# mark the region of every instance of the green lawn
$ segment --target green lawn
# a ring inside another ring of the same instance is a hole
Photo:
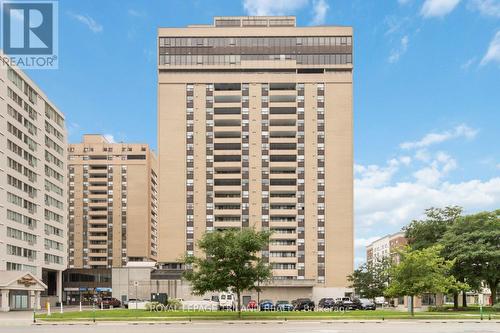
[[[165,320],[234,320],[239,318],[237,312],[215,311],[168,311],[156,312],[144,310],[113,309],[109,310],[83,311],[67,312],[63,314],[57,313],[53,313],[50,317],[43,313],[36,317],[43,320],[54,321],[93,320],[94,316],[97,321],[144,320],[150,321]],[[400,319],[412,319],[410,315],[406,312],[402,312],[389,310],[377,310],[375,311],[349,311],[344,313],[340,312],[242,312],[242,319],[255,320],[297,320],[301,319],[342,320],[365,320]],[[415,319],[479,319],[480,315],[478,311],[468,311],[466,312],[419,312],[415,314]],[[500,319],[500,313],[484,312],[483,316],[486,320],[490,314],[492,319]]]

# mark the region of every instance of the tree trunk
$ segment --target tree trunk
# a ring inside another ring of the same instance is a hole
[[[490,285],[491,296],[492,306],[496,304],[497,289],[497,285],[493,283],[493,284]]]
[[[238,318],[241,319],[241,294],[239,290],[237,292],[237,304]]]
[[[454,292],[453,295],[454,309],[457,309],[459,306],[459,294],[458,292]]]
[[[410,297],[410,312],[412,317],[414,317],[414,297],[412,294]]]
[[[466,292],[465,289],[462,293],[462,307],[466,308],[467,307],[467,303]]]

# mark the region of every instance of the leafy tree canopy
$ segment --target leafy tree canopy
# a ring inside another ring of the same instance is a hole
[[[391,267],[389,273],[391,278],[390,283],[385,293],[388,297],[407,296],[411,297],[411,311],[413,315],[413,297],[421,295],[424,293],[435,293],[446,292],[450,290],[466,288],[463,284],[457,281],[454,276],[449,273],[454,262],[447,260],[440,256],[442,246],[433,246],[418,250],[412,250],[408,247],[403,250],[398,251],[400,255],[400,263]]]
[[[269,242],[270,233],[265,231],[257,231],[253,229],[246,228],[239,230],[229,230],[206,233],[198,243],[198,247],[205,255],[198,257],[188,255],[185,259],[187,264],[191,265],[192,269],[185,272],[184,276],[192,285],[193,294],[203,295],[207,292],[230,291],[237,295],[239,311],[241,307],[240,293],[245,290],[259,290],[258,283],[271,278],[271,271],[268,265],[257,255]]]
[[[348,279],[351,283],[350,288],[354,288],[355,292],[362,297],[368,298],[372,299],[376,297],[383,296],[389,281],[388,270],[391,264],[391,258],[385,258],[380,261],[375,261],[372,263],[365,263],[348,276]]]
[[[497,288],[500,282],[500,210],[489,212],[484,212],[472,215],[465,216],[460,218],[448,228],[441,242],[443,249],[442,253],[448,258],[454,258],[454,271],[465,277],[467,283],[478,289],[479,285],[481,281],[486,281],[493,295],[496,295]],[[497,297],[492,297],[494,303]]]
[[[413,220],[409,225],[404,228],[406,237],[411,248],[415,250],[420,250],[424,248],[436,245],[443,236],[449,226],[451,225],[461,216],[463,209],[458,206],[449,206],[444,208],[435,208],[433,207],[425,210],[425,218],[421,220]]]

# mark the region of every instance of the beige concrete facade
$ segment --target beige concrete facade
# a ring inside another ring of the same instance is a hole
[[[297,290],[314,286],[333,288],[347,288],[346,276],[353,271],[353,172],[352,119],[352,27],[295,27],[295,17],[215,17],[213,25],[198,25],[185,28],[159,28],[158,33],[158,134],[160,197],[159,244],[159,263],[175,263],[186,253],[196,253],[195,242],[207,231],[230,228],[250,227],[273,230],[271,245],[262,254],[272,266],[275,286],[293,283]]]
[[[147,144],[110,143],[103,135],[84,135],[82,143],[69,145],[69,268],[103,268],[120,267],[130,261],[157,261],[157,209],[157,158]]]
[[[11,274],[5,271],[18,271],[29,272],[37,279],[44,281],[46,290],[41,293],[44,299],[60,300],[62,292],[62,271],[66,268],[67,238],[67,195],[66,156],[67,142],[64,116],[31,79],[19,69],[3,63],[0,66],[0,276]],[[24,308],[28,296],[24,290],[25,294],[3,293],[3,297],[10,297],[11,307],[15,309]]]

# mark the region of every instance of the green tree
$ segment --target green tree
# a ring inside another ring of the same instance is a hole
[[[415,250],[420,250],[432,246],[437,245],[442,238],[448,228],[461,216],[463,209],[458,206],[448,206],[444,208],[436,208],[432,207],[425,210],[425,218],[421,220],[413,220],[409,225],[404,228],[406,237],[411,248]],[[450,290],[449,292],[453,294],[454,302],[454,307],[458,309],[458,304],[459,290]],[[465,279],[458,269],[454,269],[455,276],[462,281]],[[466,295],[464,291],[463,298],[464,305],[466,301]],[[447,259],[451,259],[453,258],[445,257]]]
[[[403,228],[405,231],[405,236],[408,240],[408,243],[413,250],[419,250],[436,245],[443,236],[449,226],[451,225],[461,216],[463,209],[458,206],[448,206],[444,208],[436,208],[432,207],[425,210],[425,218],[421,220],[414,220],[407,226]]]
[[[449,227],[442,240],[443,250],[443,254],[450,258],[454,258],[454,271],[457,271],[467,279],[467,283],[473,285],[477,290],[481,281],[486,281],[491,291],[493,304],[496,302],[497,289],[500,282],[500,210],[489,212],[484,212],[459,218],[454,224]]]
[[[193,268],[186,271],[184,277],[191,282],[193,294],[202,295],[207,292],[224,291],[231,291],[237,295],[237,309],[241,318],[241,292],[245,290],[259,290],[258,284],[272,277],[269,265],[257,255],[269,242],[270,233],[265,231],[259,232],[249,228],[238,230],[229,230],[205,233],[197,245],[205,255],[201,257],[187,256],[184,261]]]
[[[366,263],[362,265],[351,274],[348,277],[348,281],[351,282],[350,288],[354,288],[355,292],[362,297],[373,299],[379,296],[383,296],[389,282],[388,270],[391,264],[391,258],[385,258],[380,261],[376,261],[373,263]]]
[[[453,289],[459,289],[464,287],[461,283],[456,280],[454,276],[450,275],[450,271],[454,261],[449,261],[440,256],[441,246],[433,246],[418,250],[412,250],[408,247],[398,252],[400,256],[400,263],[389,268],[390,283],[384,295],[391,297],[406,296],[410,296],[411,300],[410,309],[412,317],[414,314],[414,297],[427,293],[443,293]]]

